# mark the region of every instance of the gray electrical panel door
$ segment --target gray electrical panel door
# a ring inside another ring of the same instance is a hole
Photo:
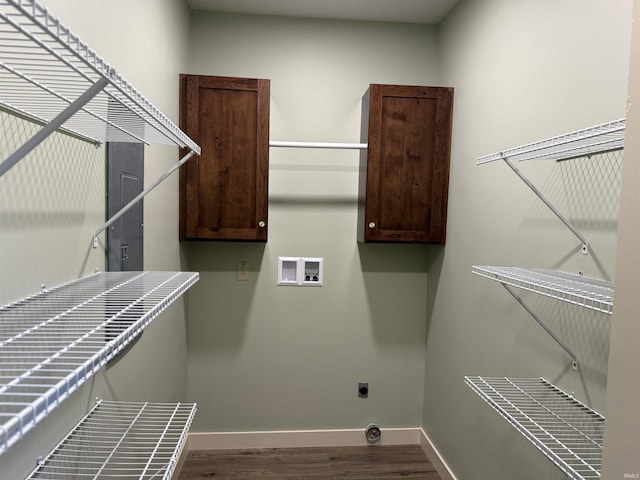
[[[144,144],[134,143],[107,143],[107,217],[110,218],[143,190],[144,174]],[[107,271],[143,271],[143,199],[130,209],[107,229]]]

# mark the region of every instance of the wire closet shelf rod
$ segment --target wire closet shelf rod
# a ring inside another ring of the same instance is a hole
[[[189,428],[196,411],[196,404],[170,404],[115,402],[100,400],[95,406],[44,460],[40,463],[27,479],[55,479],[78,478],[96,479],[100,478],[147,479],[171,479],[186,441]]]
[[[40,293],[0,308],[0,454],[4,453],[73,392],[130,343],[155,318],[198,280],[198,272],[106,272],[92,275]]]

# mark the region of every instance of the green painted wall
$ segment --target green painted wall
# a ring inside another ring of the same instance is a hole
[[[356,237],[358,174],[357,151],[270,149],[269,214],[269,239],[266,245],[201,242],[183,243],[184,269],[199,269],[202,281],[189,293],[188,376],[189,399],[200,403],[193,431],[225,431],[364,428],[371,420],[385,427],[415,427],[421,425],[425,351],[426,293],[429,267],[442,250],[441,246],[358,245]],[[370,83],[437,85],[437,49],[435,29],[428,26],[309,20],[193,12],[189,73],[271,79],[271,139],[290,141],[359,142],[360,136],[361,98]],[[324,257],[324,285],[321,289],[277,286],[277,256]],[[252,279],[238,283],[235,271],[238,261],[249,261]],[[357,398],[357,382],[369,382],[369,399]]]
[[[504,163],[474,165],[480,156],[625,116],[632,1],[461,1],[439,27],[440,81],[456,87],[448,240],[437,285],[429,282],[432,310],[429,320],[426,360],[424,427],[460,479],[562,479],[559,470],[464,384],[464,375],[544,377],[604,414],[611,318],[520,291],[521,296],[578,356],[581,370],[571,370],[569,357],[525,312],[498,283],[471,274],[472,265],[496,265],[550,268],[614,280],[621,155],[564,162],[524,162],[517,165],[590,240],[590,255],[580,255],[580,242],[558,221]]]

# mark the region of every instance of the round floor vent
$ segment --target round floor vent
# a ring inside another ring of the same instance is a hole
[[[366,426],[365,431],[365,438],[369,444],[374,444],[380,441],[381,437],[381,429],[376,423],[371,423]]]

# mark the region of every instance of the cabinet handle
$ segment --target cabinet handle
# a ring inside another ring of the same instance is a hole
[[[258,225],[260,228],[264,228],[266,226],[266,222],[264,221],[260,221],[259,220]]]
[[[376,223],[374,222],[369,222],[368,226],[371,230],[372,229],[376,227]]]

